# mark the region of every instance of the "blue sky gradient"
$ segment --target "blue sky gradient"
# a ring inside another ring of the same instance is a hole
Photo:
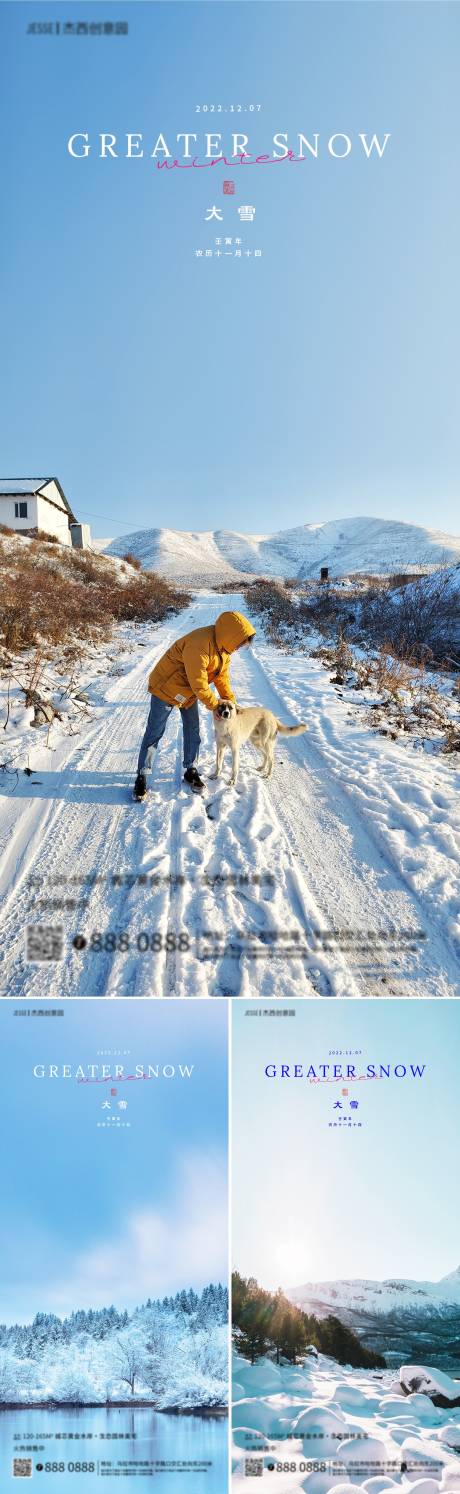
[[[358,513],[403,519],[458,531],[458,267],[457,116],[460,10],[451,4],[272,3],[164,4],[113,1],[98,8],[102,19],[129,19],[128,37],[45,37],[26,35],[28,22],[44,18],[36,4],[4,3],[0,6],[3,162],[0,274],[3,289],[1,435],[3,476],[58,474],[77,512],[100,535],[120,535],[138,527],[233,528],[258,532]],[[222,195],[222,170],[165,173],[143,160],[70,160],[65,142],[72,131],[143,131],[149,150],[159,133],[236,127],[261,151],[270,151],[274,131],[320,133],[320,158],[280,167],[224,171],[237,185],[234,198]],[[237,207],[248,202],[256,207],[255,223],[243,226],[244,244],[263,248],[262,259],[195,259],[195,247],[212,247],[216,233],[241,234]],[[358,131],[392,133],[384,158],[367,162],[357,143]],[[260,114],[195,114],[195,103],[262,103]],[[329,157],[325,142],[336,130],[349,133],[354,149],[344,162]],[[213,203],[226,209],[223,223],[203,222]],[[76,2],[71,18],[89,20],[90,7]],[[63,19],[63,8],[50,1],[45,19]]]
[[[227,1280],[227,1003],[122,1001],[112,1002],[65,1002],[63,1018],[15,1018],[13,1001],[0,1002],[1,1045],[5,1058],[2,1081],[2,1111],[9,1144],[3,1147],[0,1165],[2,1212],[0,1228],[0,1321],[29,1321],[37,1311],[54,1311],[63,1316],[75,1308],[108,1305],[131,1308],[150,1296],[163,1296],[189,1285],[199,1288],[212,1279]],[[193,1079],[116,1082],[117,1097],[110,1096],[111,1085],[80,1085],[73,1079],[34,1079],[35,1064],[125,1064],[129,1073],[137,1063],[195,1064]],[[110,1118],[101,1106],[109,1098],[113,1112],[132,1125],[111,1132],[96,1123]],[[126,1056],[101,1056],[109,1050],[131,1050]],[[118,1100],[127,1098],[128,1110],[117,1110]]]
[[[233,1262],[244,1275],[255,1275],[266,1288],[291,1287],[303,1282],[348,1277],[383,1279],[393,1276],[437,1280],[459,1266],[460,1208],[456,1185],[458,1138],[458,1085],[460,1037],[457,1002],[363,1001],[341,1003],[296,1002],[294,1019],[246,1017],[246,1002],[233,1005]],[[352,1063],[363,1073],[368,1063],[427,1065],[423,1079],[378,1079],[349,1085],[349,1098],[359,1100],[353,1119],[362,1121],[362,1129],[330,1130],[329,1122],[338,1119],[333,1107],[346,1083],[309,1085],[302,1079],[275,1080],[264,1077],[266,1064]],[[329,1057],[329,1050],[361,1050],[361,1058]],[[250,1142],[248,1146],[248,1098],[251,1104]]]

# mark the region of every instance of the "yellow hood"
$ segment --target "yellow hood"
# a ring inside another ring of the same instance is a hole
[[[252,624],[240,613],[236,611],[226,611],[219,615],[215,624],[215,633],[218,650],[224,650],[228,653],[232,653],[246,640],[254,636],[256,631]]]
[[[216,696],[211,687],[213,684],[221,699],[235,700],[229,674],[230,656],[244,640],[254,636],[255,629],[244,616],[232,610],[221,614],[215,623],[194,630],[175,641],[154,667],[149,678],[149,691],[170,705],[187,708],[196,698],[211,711],[216,707]]]

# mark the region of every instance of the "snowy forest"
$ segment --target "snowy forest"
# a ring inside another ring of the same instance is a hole
[[[0,1404],[64,1403],[78,1405],[136,1402],[151,1403],[156,1410],[187,1410],[228,1406],[227,1350],[228,1290],[222,1285],[210,1284],[199,1295],[191,1289],[179,1291],[176,1296],[147,1302],[130,1313],[111,1307],[88,1311],[78,1310],[64,1320],[52,1314],[38,1313],[31,1325],[0,1326]]]

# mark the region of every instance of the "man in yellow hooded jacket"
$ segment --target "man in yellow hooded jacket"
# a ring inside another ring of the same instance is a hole
[[[141,744],[134,793],[135,800],[142,800],[147,792],[146,771],[151,767],[152,755],[163,735],[171,711],[175,706],[181,710],[184,750],[183,755],[184,779],[196,793],[205,788],[196,766],[200,744],[198,701],[213,712],[219,702],[212,688],[213,684],[221,699],[235,700],[230,681],[229,668],[231,655],[237,650],[248,645],[255,634],[254,626],[238,611],[225,611],[219,615],[215,623],[193,630],[176,641],[159,660],[149,676],[148,688],[152,698],[146,730]]]

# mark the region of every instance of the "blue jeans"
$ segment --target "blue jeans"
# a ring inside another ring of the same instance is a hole
[[[153,751],[158,745],[164,733],[168,718],[173,707],[159,697],[152,695],[149,715],[145,732],[141,744],[138,762],[138,774],[147,771],[151,768]],[[181,710],[183,733],[183,763],[185,771],[195,764],[198,758],[200,743],[199,716],[198,701],[195,700],[188,708]]]

